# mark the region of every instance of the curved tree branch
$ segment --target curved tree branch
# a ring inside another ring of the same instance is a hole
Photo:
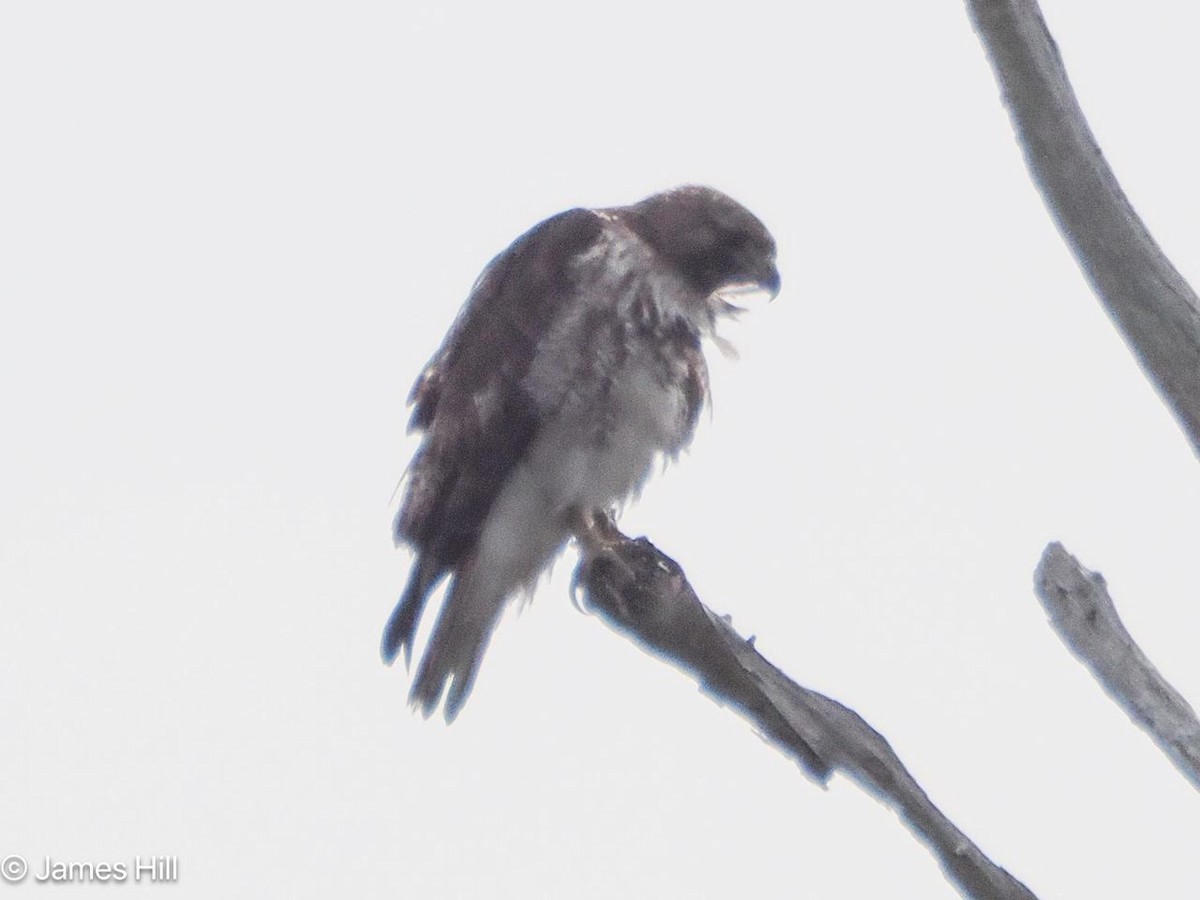
[[[1060,56],[1035,0],[967,0],[968,9],[1000,85],[1032,178],[1093,289],[1193,445],[1200,454],[1200,306],[1193,290],[1163,254],[1128,201],[1101,152],[1072,91]],[[1100,576],[1085,570],[1057,543],[1047,546],[1035,576],[1037,592],[1062,640],[1089,668],[1104,688],[1159,745],[1194,786],[1200,788],[1200,726],[1191,707],[1159,674],[1124,629]]]
[[[823,785],[838,770],[897,812],[911,832],[935,854],[944,873],[965,897],[995,900],[1032,900],[1035,895],[1005,870],[992,862],[938,810],[900,761],[885,739],[852,710],[825,696],[797,685],[763,658],[729,623],[700,603],[680,567],[645,539],[632,540],[620,533],[610,521],[601,520],[591,534],[582,536],[582,558],[573,580],[583,590],[588,606],[613,628],[696,679],[706,694],[749,720],[763,736],[793,758],[810,778]]]
[[[968,0],[967,8],[992,65],[1033,180],[1089,282],[1142,367],[1183,428],[1196,453],[1200,454],[1200,312],[1196,294],[1159,248],[1121,190],[1099,148],[1074,95],[1060,57],[1035,0]]]
[[[1194,787],[1200,789],[1200,724],[1192,707],[1161,675],[1126,631],[1100,574],[1086,570],[1057,542],[1047,545],[1036,570],[1034,586],[1056,632],[1074,655],[1089,668],[1104,689],[1159,746]]]

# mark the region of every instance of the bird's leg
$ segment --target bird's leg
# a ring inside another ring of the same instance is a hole
[[[624,570],[631,579],[637,577],[617,549],[628,539],[617,529],[610,511],[597,509],[585,510],[575,507],[567,514],[570,527],[580,547],[581,561],[571,585],[571,597],[573,605],[581,611],[586,611],[579,599],[579,577],[583,570],[595,560],[602,557]]]
[[[568,513],[569,526],[580,547],[585,558],[610,552],[623,538],[608,511],[592,509],[587,511],[574,506]]]

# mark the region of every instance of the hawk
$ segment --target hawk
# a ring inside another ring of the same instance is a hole
[[[777,295],[780,286],[774,238],[754,215],[726,195],[706,187],[689,186],[663,192],[626,207],[569,210],[537,224],[491,261],[477,280],[457,320],[412,389],[410,429],[423,433],[394,523],[394,538],[415,552],[409,579],[384,631],[380,654],[389,665],[402,650],[409,664],[417,625],[429,595],[448,576],[448,592],[413,681],[409,702],[429,717],[445,693],[445,720],[454,720],[472,688],[486,646],[507,602],[532,585],[573,535],[585,530],[594,513],[607,510],[638,492],[658,457],[674,458],[690,441],[709,390],[701,339],[714,337],[718,319],[741,311],[728,298],[747,289]]]

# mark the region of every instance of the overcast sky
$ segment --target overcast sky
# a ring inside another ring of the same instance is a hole
[[[778,237],[784,292],[729,330],[742,359],[710,354],[715,407],[691,450],[623,514],[624,530],[649,536],[684,566],[698,592],[797,680],[849,704],[879,729],[950,819],[1041,897],[1197,897],[1198,796],[1056,640],[1030,587],[1044,543],[1057,538],[1106,579],[1132,634],[1183,694],[1200,700],[1199,468],[1179,431],[1089,291],[1028,179],[984,56],[960,3],[662,4],[290,4],[6,3],[0,11],[0,410],[0,717],[0,853],[30,860],[24,892],[187,897],[955,897],[930,856],[885,808],[838,776],[826,792],[683,677],[569,605],[570,552],[527,610],[504,619],[465,711],[451,728],[406,709],[407,673],[380,665],[378,637],[406,576],[409,555],[391,545],[392,494],[416,442],[404,434],[406,394],[485,263],[532,223],[572,205],[620,205],[682,182],[710,183],[752,208]],[[1185,276],[1200,281],[1200,134],[1196,114],[1198,12],[1184,3],[1045,0],[1045,13],[1098,139],[1137,210]],[[136,855],[179,857],[177,885],[36,885],[43,859],[129,864]]]

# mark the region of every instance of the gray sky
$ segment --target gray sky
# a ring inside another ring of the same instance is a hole
[[[931,858],[884,808],[839,777],[825,793],[685,679],[573,610],[565,595],[573,556],[496,635],[471,700],[452,729],[407,712],[405,671],[379,664],[378,634],[404,580],[409,556],[389,542],[390,497],[415,443],[403,434],[405,395],[486,261],[531,224],[570,205],[619,205],[680,182],[710,183],[742,201],[769,225],[781,245],[782,296],[729,330],[742,360],[710,355],[716,408],[691,449],[622,518],[684,564],[698,592],[797,680],[848,703],[882,731],[945,813],[1041,897],[1196,897],[1200,810],[1194,792],[1056,641],[1031,591],[1032,569],[1046,540],[1059,539],[1106,578],[1132,633],[1182,693],[1200,699],[1196,576],[1200,497],[1197,461],[1088,290],[1029,182],[983,55],[960,4],[737,4],[448,7],[406,12],[397,4],[6,4],[0,14],[0,284],[3,423],[0,537],[1,856],[129,863],[136,854],[179,857],[177,885],[21,885],[48,894],[144,891],[179,897],[955,897]],[[1044,8],[1098,139],[1140,214],[1185,276],[1200,280],[1200,135],[1195,116],[1197,12],[1178,3],[1052,0]]]

